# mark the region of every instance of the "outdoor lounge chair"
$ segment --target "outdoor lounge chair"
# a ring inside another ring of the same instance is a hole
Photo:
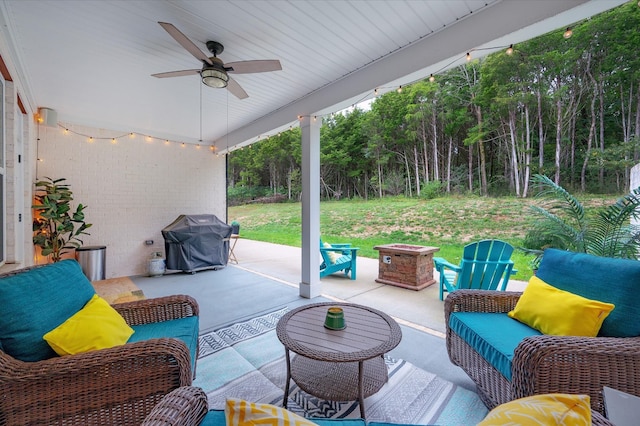
[[[434,265],[440,276],[439,281],[439,299],[444,300],[442,292],[446,291],[450,293],[459,289],[496,290],[501,282],[500,290],[505,291],[510,276],[518,272],[512,268],[514,264],[510,259],[513,249],[512,245],[499,240],[483,240],[465,246],[462,259],[459,265],[455,265],[440,257],[434,257]]]
[[[320,250],[322,258],[322,262],[320,266],[320,278],[342,271],[344,271],[345,276],[350,276],[351,280],[356,280],[356,263],[357,251],[360,248],[351,247],[351,244],[334,244],[324,243],[320,239]]]
[[[462,368],[476,384],[476,390],[487,407],[491,408],[517,398],[550,393],[589,394],[592,410],[604,413],[603,387],[608,386],[640,397],[640,324],[637,320],[638,307],[640,300],[637,284],[640,280],[640,262],[636,260],[608,258],[547,248],[535,277],[558,289],[588,299],[615,305],[614,309],[607,315],[596,337],[565,335],[547,335],[508,316],[522,296],[523,292],[462,290],[449,294],[445,302],[446,342],[448,355],[452,363]],[[562,324],[572,319],[555,318],[552,324]],[[578,324],[585,322],[585,315],[575,317]],[[540,311],[545,311],[546,301],[540,300]]]
[[[58,357],[43,338],[43,333],[52,329],[83,307],[88,298],[93,300],[95,291],[75,260],[64,260],[56,263],[27,268],[0,275],[0,303],[3,308],[0,329],[0,425],[30,424],[99,425],[139,425],[159,402],[174,389],[191,384],[195,369],[197,346],[199,308],[194,298],[184,295],[169,296],[111,305],[135,332],[125,344]],[[192,343],[190,348],[184,340]]]

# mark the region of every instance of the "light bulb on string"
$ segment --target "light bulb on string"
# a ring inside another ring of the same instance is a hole
[[[567,39],[571,37],[573,33],[571,28],[569,27],[564,31],[563,36],[566,40]]]
[[[467,62],[471,61],[471,56],[470,52],[467,52],[466,57]]]
[[[431,82],[434,82],[435,80],[435,78],[433,74],[431,74],[429,78],[430,83]]]
[[[508,55],[512,55],[513,53],[513,44],[509,44],[511,45],[507,48],[505,53]]]
[[[402,91],[402,85],[400,85],[397,90],[398,93],[401,93]]]

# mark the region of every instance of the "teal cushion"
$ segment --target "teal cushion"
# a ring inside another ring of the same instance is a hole
[[[638,306],[640,306],[640,292],[637,287],[640,282],[640,261],[625,259],[606,258],[587,254],[570,252],[554,249],[546,249],[542,261],[536,275],[545,282],[557,288],[591,299],[614,304],[615,308],[607,317],[603,323],[598,336],[615,337],[629,337],[640,336],[640,321],[638,321]]]
[[[154,323],[131,326],[135,331],[127,343],[143,341],[155,338],[176,338],[182,340],[186,345],[189,350],[191,357],[191,363],[192,371],[194,370],[197,357],[197,352],[199,325],[199,320],[198,315],[184,318]]]
[[[321,426],[366,426],[365,420],[359,419],[330,419],[311,418],[308,419]],[[200,424],[200,426],[225,426],[226,424],[224,410],[210,410]]]
[[[416,426],[418,425],[402,424],[395,423],[379,422],[370,422],[369,421],[368,426]]]
[[[68,259],[0,279],[0,304],[2,311],[0,318],[0,344],[4,352],[19,360],[31,362],[43,360],[57,356],[44,339],[43,335],[55,328],[81,309],[95,293],[94,288],[83,273],[79,264],[74,260]]]
[[[459,312],[450,314],[449,327],[507,379],[511,382],[511,366],[515,348],[524,338],[530,336],[541,335],[540,332],[518,321],[511,318],[505,313]]]

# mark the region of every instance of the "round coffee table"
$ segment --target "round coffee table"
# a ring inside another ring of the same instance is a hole
[[[285,347],[287,374],[283,404],[286,409],[291,378],[303,391],[322,399],[336,401],[359,400],[361,417],[365,419],[364,399],[378,391],[388,380],[387,368],[382,355],[398,345],[402,337],[402,332],[396,321],[386,314],[376,309],[354,304],[329,302],[305,305],[288,312],[279,321],[276,328],[277,336]],[[324,323],[328,307],[336,306],[343,309],[346,327],[340,330],[325,329]],[[297,356],[291,358],[290,352],[294,352]]]

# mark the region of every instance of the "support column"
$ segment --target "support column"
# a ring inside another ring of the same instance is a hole
[[[313,117],[303,117],[300,122],[302,139],[302,223],[302,250],[301,281],[299,287],[300,297],[311,298],[321,295],[321,284],[319,274],[320,255],[319,251],[320,229],[320,134],[321,120]]]

